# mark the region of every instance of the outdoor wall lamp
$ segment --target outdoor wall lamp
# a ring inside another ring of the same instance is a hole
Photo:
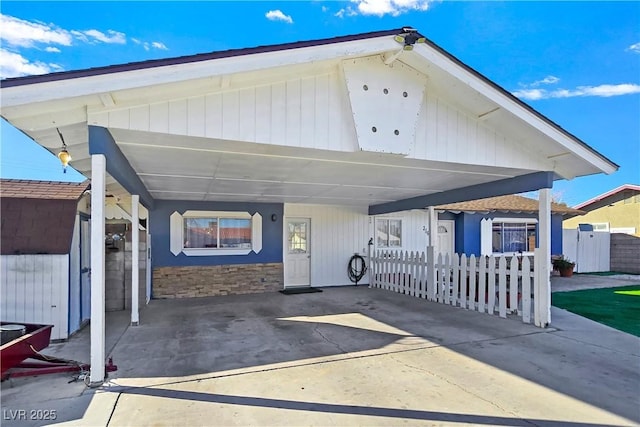
[[[404,27],[401,34],[394,36],[394,40],[403,45],[403,50],[412,50],[415,43],[425,43],[427,38],[420,36],[416,29],[408,27]]]
[[[66,173],[66,169],[68,165],[68,163],[73,159],[67,150],[67,147],[62,135],[58,128],[56,128],[63,145],[60,151],[57,155],[57,156],[61,162],[63,167],[63,173]]]

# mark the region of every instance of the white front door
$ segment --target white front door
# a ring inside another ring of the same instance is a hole
[[[310,243],[310,218],[290,218],[286,220],[285,240],[284,244],[285,256],[285,263],[284,267],[285,273],[285,287],[291,287],[310,286],[310,266],[311,262]]]
[[[455,235],[454,231],[455,227],[455,222],[452,220],[439,220],[438,223],[438,239],[437,246],[438,250],[444,257],[447,253],[451,258],[455,251]]]

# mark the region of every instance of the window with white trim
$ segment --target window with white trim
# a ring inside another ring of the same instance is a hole
[[[251,249],[251,219],[216,217],[183,218],[184,228],[183,234],[184,242],[183,247],[186,248],[246,248]]]
[[[533,253],[536,245],[537,218],[500,218],[488,219],[486,218],[481,220],[480,224],[481,238],[481,255],[504,254]]]
[[[536,241],[536,222],[531,221],[513,220],[506,219],[502,221],[493,220],[491,232],[492,253],[519,253],[534,252]]]
[[[187,211],[182,214],[175,212],[170,216],[170,250],[176,256],[182,253],[189,256],[242,255],[246,255],[252,251],[256,253],[260,252],[262,248],[262,219],[259,213],[252,215],[247,212],[203,211]]]
[[[398,248],[402,247],[402,219],[376,218],[376,248]]]

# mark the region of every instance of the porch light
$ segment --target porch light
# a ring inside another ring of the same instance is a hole
[[[417,31],[413,28],[405,27],[403,29],[403,33],[394,36],[394,40],[399,43],[403,45],[403,49],[408,51],[412,50],[415,43],[426,43],[426,37],[421,37]]]
[[[67,147],[63,137],[61,133],[57,127],[56,129],[62,142],[62,147],[60,151],[57,155],[57,156],[61,162],[63,167],[63,173],[66,173],[66,169],[68,165],[68,163],[73,159],[67,150]]]

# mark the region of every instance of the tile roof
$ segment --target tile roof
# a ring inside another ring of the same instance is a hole
[[[0,179],[0,198],[42,199],[61,200],[78,200],[84,192],[89,186],[89,180],[80,183],[14,179]]]
[[[500,196],[455,203],[436,206],[435,208],[440,210],[474,212],[496,212],[494,211],[538,213],[538,201],[536,200],[516,195],[507,195],[505,196]],[[551,213],[560,214],[582,215],[585,212],[574,209],[562,204],[551,202]]]

